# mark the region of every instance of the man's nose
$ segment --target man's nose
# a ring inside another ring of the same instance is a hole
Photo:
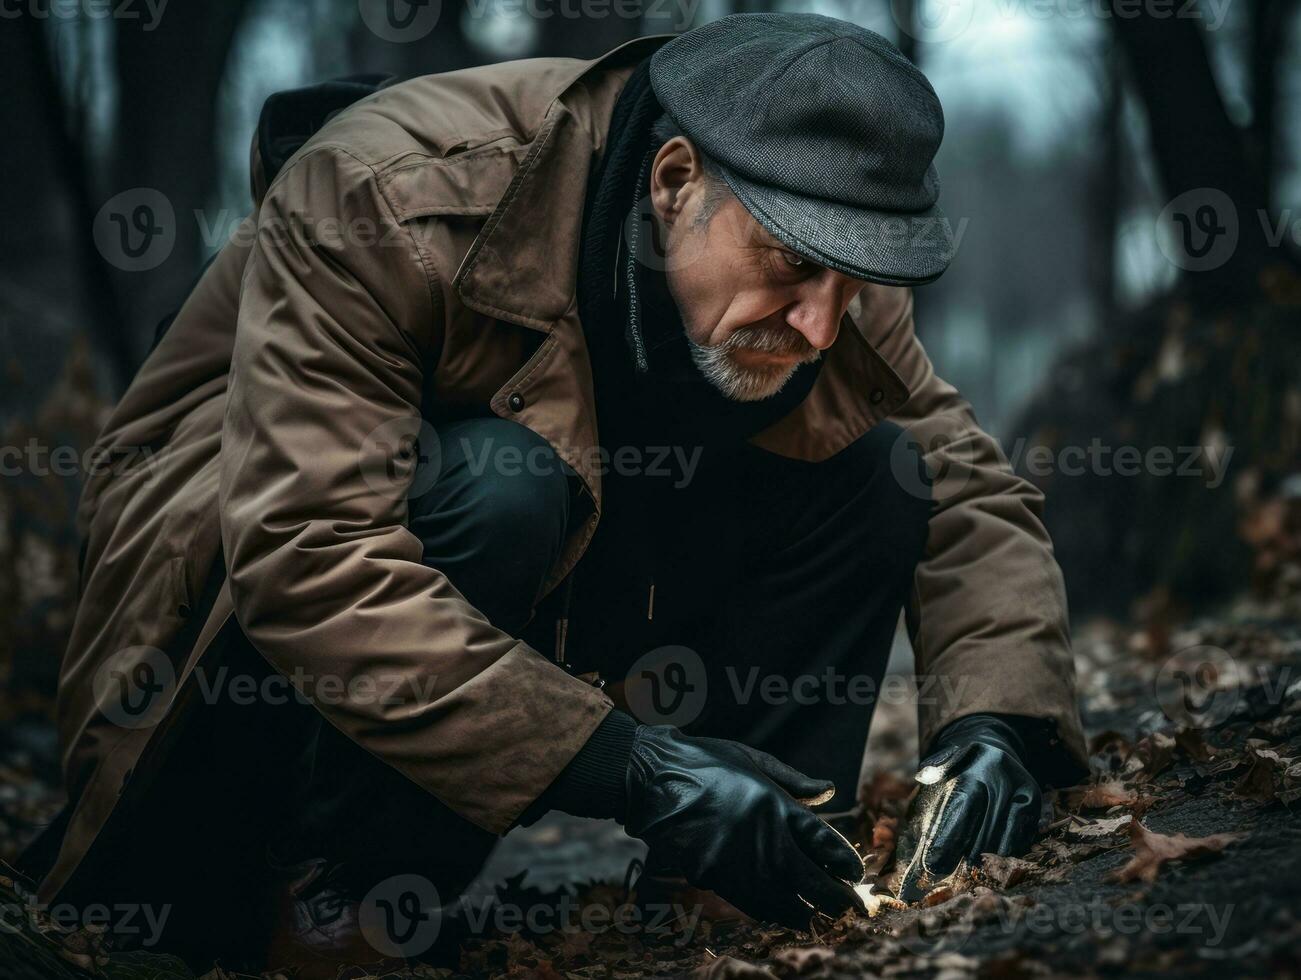
[[[827,350],[835,340],[839,329],[842,310],[839,297],[831,287],[815,287],[802,291],[797,301],[787,310],[786,323],[796,330],[817,350]]]

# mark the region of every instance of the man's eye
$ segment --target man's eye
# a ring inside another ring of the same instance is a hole
[[[779,250],[784,261],[791,266],[800,266],[805,263],[805,259],[795,253],[785,250]]]

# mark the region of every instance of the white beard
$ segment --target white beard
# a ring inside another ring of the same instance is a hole
[[[743,402],[759,401],[773,396],[781,391],[799,366],[818,359],[820,351],[810,347],[808,353],[794,364],[759,368],[742,367],[732,356],[735,351],[745,349],[776,353],[791,352],[789,328],[756,328],[734,333],[721,344],[707,347],[690,342],[691,357],[705,378],[731,400]]]

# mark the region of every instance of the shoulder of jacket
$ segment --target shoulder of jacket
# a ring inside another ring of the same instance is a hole
[[[331,154],[353,161],[361,178],[373,179],[398,221],[437,215],[489,215],[496,206],[557,101],[596,139],[601,136],[593,111],[603,101],[592,93],[622,85],[630,69],[618,61],[609,65],[566,58],[541,58],[517,61],[410,79],[387,87],[340,113],[307,141],[283,169],[271,186],[304,171],[298,164],[315,153]]]

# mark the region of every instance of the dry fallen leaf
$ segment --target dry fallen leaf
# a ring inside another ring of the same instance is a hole
[[[870,876],[878,875],[886,868],[894,856],[896,841],[897,816],[881,815],[876,820],[872,827],[871,833],[870,850],[864,859],[864,874]]]
[[[1181,729],[1175,734],[1175,741],[1179,749],[1183,751],[1190,759],[1196,762],[1208,762],[1217,755],[1216,751],[1208,745],[1200,731],[1193,729]]]
[[[835,958],[835,953],[831,948],[824,946],[810,946],[806,947],[792,947],[779,951],[774,958],[779,966],[793,974],[798,975],[814,970]]]
[[[1142,772],[1145,777],[1152,778],[1164,771],[1173,761],[1176,744],[1174,737],[1158,732],[1143,737],[1135,746],[1134,754],[1142,762]]]
[[[1038,864],[1021,858],[987,853],[981,856],[981,871],[986,878],[1004,890],[1011,887],[1040,870]]]
[[[1070,824],[1063,828],[1063,835],[1082,840],[1097,840],[1117,833],[1131,824],[1133,819],[1127,813],[1115,817],[1092,820],[1077,818]]]
[[[1138,799],[1135,791],[1126,787],[1119,780],[1110,780],[1083,787],[1078,787],[1068,792],[1068,804],[1072,809],[1103,810],[1116,806],[1130,805]]]
[[[1272,802],[1277,797],[1274,781],[1274,762],[1258,755],[1254,759],[1247,771],[1236,781],[1233,792],[1236,796],[1264,803]]]
[[[726,955],[713,957],[690,973],[690,980],[776,980],[776,975],[764,967],[749,963]]]
[[[1135,853],[1128,863],[1110,875],[1108,879],[1118,882],[1138,880],[1150,883],[1154,881],[1161,867],[1167,862],[1183,860],[1219,853],[1229,844],[1247,837],[1245,833],[1222,833],[1199,838],[1191,838],[1183,834],[1163,835],[1149,831],[1139,820],[1133,820],[1130,825],[1130,841]]]

